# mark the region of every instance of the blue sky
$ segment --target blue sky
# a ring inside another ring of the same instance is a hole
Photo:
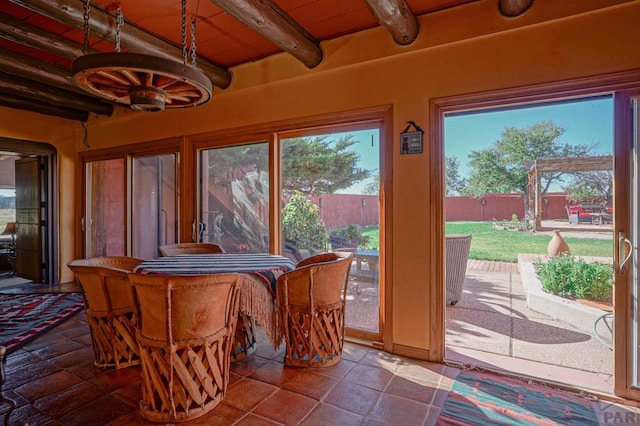
[[[472,150],[480,150],[490,147],[501,138],[502,131],[507,127],[526,128],[542,121],[551,121],[565,128],[565,132],[559,139],[559,143],[580,144],[596,144],[594,154],[599,155],[611,154],[613,147],[613,102],[611,96],[569,102],[548,104],[508,110],[498,110],[450,115],[445,117],[445,156],[457,156],[460,164],[459,171],[460,177],[467,177],[469,172],[467,155]],[[346,134],[350,134],[356,142],[351,148],[360,154],[359,166],[375,171],[375,179],[378,179],[380,146],[378,129],[376,129],[363,131],[334,134],[335,140]],[[359,194],[374,177],[338,192],[342,193]]]
[[[565,128],[565,132],[559,139],[559,143],[580,144],[589,144],[593,143],[597,145],[594,154],[599,155],[611,154],[613,149],[613,102],[610,96],[602,98],[596,98],[568,103],[549,104],[542,106],[486,112],[459,114],[445,117],[445,156],[457,156],[460,164],[459,171],[460,177],[467,177],[469,172],[467,155],[472,150],[480,150],[491,147],[496,141],[500,140],[502,131],[507,127],[526,128],[542,121],[551,121]]]

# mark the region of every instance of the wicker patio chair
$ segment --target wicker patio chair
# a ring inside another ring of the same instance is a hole
[[[289,366],[308,366],[317,367],[335,365],[341,358],[344,339],[346,293],[353,253],[339,252],[318,254],[299,262],[294,270],[285,273],[278,278],[276,285],[276,297],[278,309],[278,318],[285,342],[286,347],[284,363]]]
[[[445,239],[446,251],[445,265],[446,285],[446,304],[455,305],[462,297],[472,235],[468,235],[446,235]]]
[[[222,253],[223,251],[219,245],[211,243],[178,243],[165,245],[159,247],[159,252],[161,256],[174,256],[182,254],[197,254],[218,253]]]
[[[222,401],[228,386],[231,345],[238,315],[239,301],[238,274],[195,275],[190,276],[141,274],[131,273],[129,278],[133,286],[140,318],[137,336],[141,353],[142,385],[141,415],[147,420],[161,422],[175,422],[191,420],[210,412]]]
[[[135,337],[135,329],[137,325],[137,314],[133,298],[132,289],[127,275],[143,260],[129,257],[98,257],[87,259],[80,259],[69,262],[68,266],[74,273],[83,290],[83,298],[95,356],[95,365],[102,368],[113,367],[117,369],[140,363],[138,346]]]

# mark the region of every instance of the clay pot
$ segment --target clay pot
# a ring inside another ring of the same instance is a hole
[[[562,254],[570,254],[570,250],[568,244],[561,235],[559,230],[553,230],[553,236],[548,245],[548,256],[554,256]]]

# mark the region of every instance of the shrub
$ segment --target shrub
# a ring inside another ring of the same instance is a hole
[[[284,241],[289,243],[298,250],[308,250],[313,253],[320,250],[323,250],[326,244],[327,236],[323,221],[320,218],[318,206],[306,199],[302,193],[296,191],[282,211],[282,229]]]
[[[597,263],[587,263],[583,259],[568,255],[558,255],[545,262],[539,260],[534,263],[539,278],[545,291],[563,297],[588,299],[602,301],[610,301],[613,279],[613,266]]]
[[[329,237],[331,244],[334,249],[344,247],[357,247],[365,244],[368,242],[369,238],[364,235],[361,227],[353,224],[346,227],[333,229],[329,233]]]

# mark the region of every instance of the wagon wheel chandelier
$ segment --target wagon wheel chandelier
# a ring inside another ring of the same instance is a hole
[[[115,53],[89,53],[89,22],[90,0],[86,0],[84,12],[84,43],[85,55],[78,57],[72,64],[73,79],[80,88],[91,94],[113,102],[129,105],[131,109],[138,111],[156,112],[168,108],[178,108],[193,107],[204,104],[211,99],[212,87],[211,81],[196,68],[196,19],[194,14],[191,23],[191,47],[187,50],[186,23],[186,0],[182,0],[182,50],[184,63],[144,54],[120,53],[120,31],[124,20],[119,1],[116,5]],[[188,64],[189,55],[192,63]]]

